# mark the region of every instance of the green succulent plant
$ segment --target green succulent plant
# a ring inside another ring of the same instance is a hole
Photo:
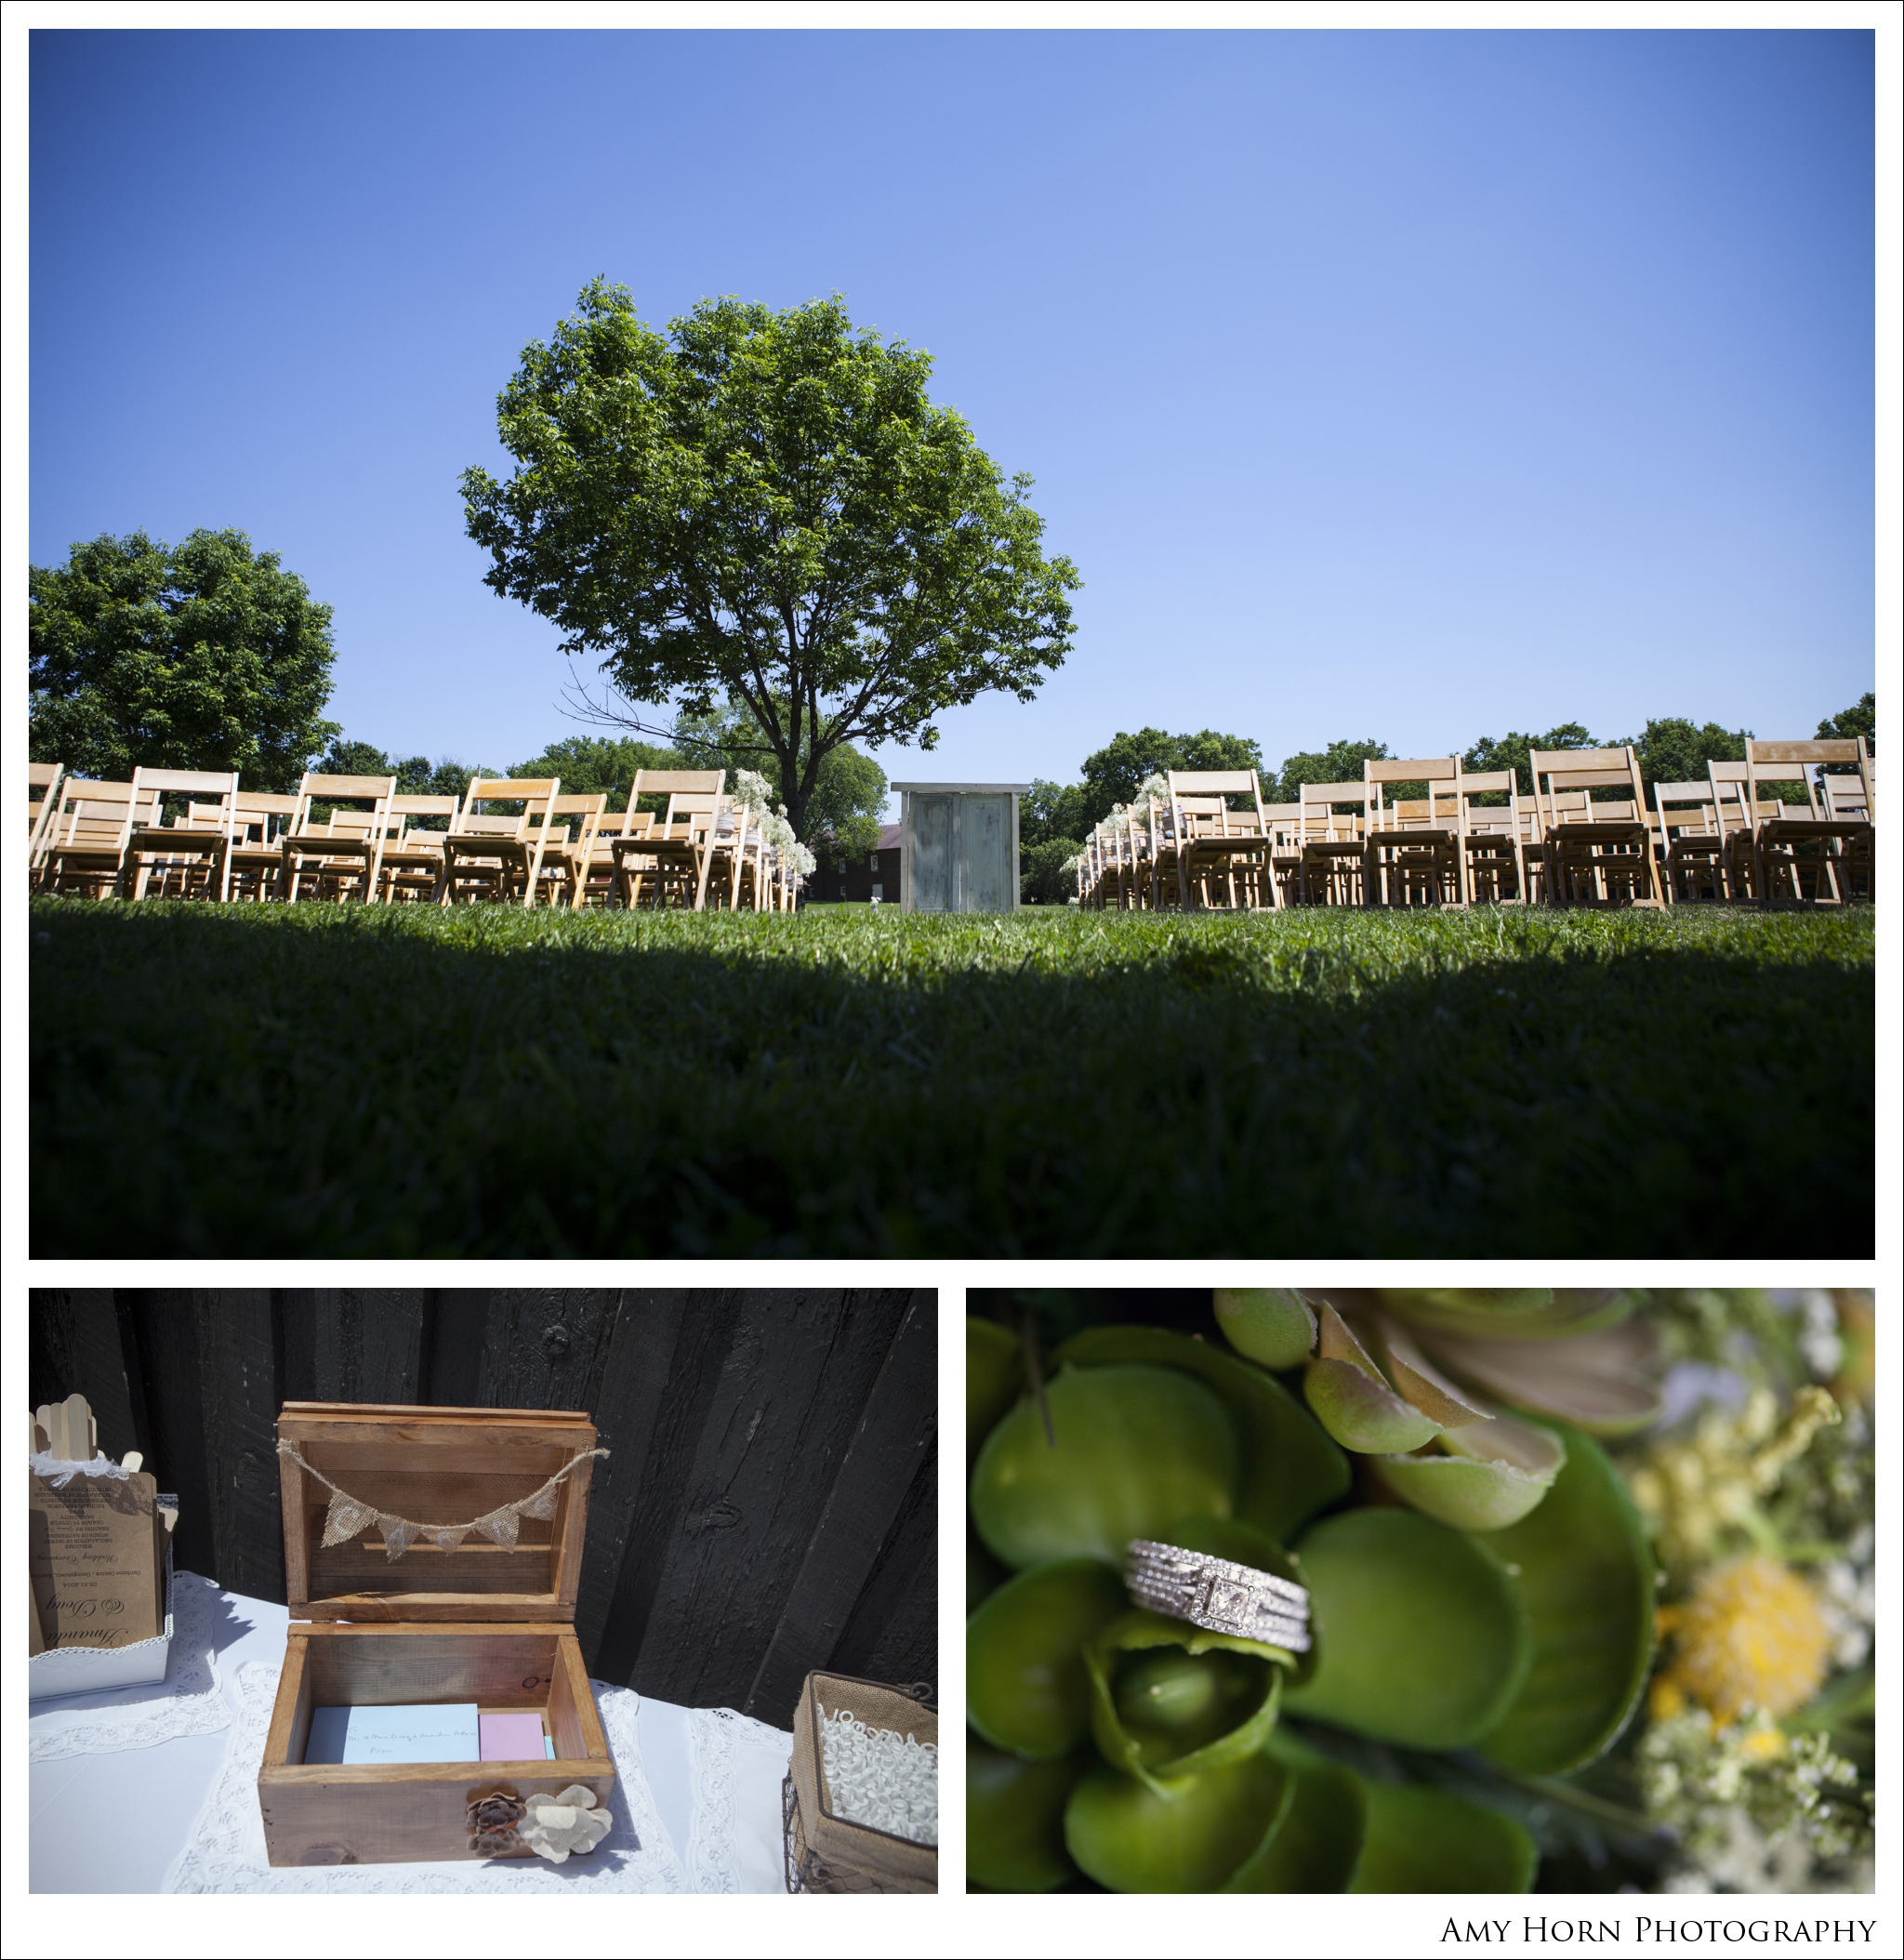
[[[1512,1415],[1459,1377],[1443,1351],[1472,1340],[1456,1309],[1500,1317],[1527,1339],[1566,1343],[1621,1325],[1614,1303],[1525,1293],[1500,1306],[1468,1296],[1402,1298],[1220,1293],[1210,1327],[1229,1344],[1148,1326],[1091,1326],[1056,1348],[1041,1395],[1026,1388],[1025,1343],[975,1320],[971,1348],[992,1371],[972,1397],[971,1508],[979,1595],[968,1623],[968,1879],[987,1889],[1048,1890],[1089,1881],[1114,1890],[1527,1889],[1535,1874],[1534,1843],[1519,1821],[1439,1786],[1393,1783],[1340,1759],[1368,1744],[1416,1752],[1474,1751],[1514,1773],[1553,1777],[1593,1759],[1618,1735],[1640,1694],[1652,1648],[1653,1561],[1618,1475],[1584,1429],[1514,1402]],[[1132,1605],[1121,1580],[1126,1545],[1151,1537],[1271,1570],[1309,1589],[1312,1647],[1305,1654],[1220,1634]]]

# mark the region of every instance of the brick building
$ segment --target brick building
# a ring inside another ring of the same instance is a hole
[[[900,825],[882,825],[878,852],[851,859],[842,871],[837,861],[822,856],[818,867],[803,886],[806,898],[814,903],[868,903],[876,894],[883,905],[898,906],[900,899]]]

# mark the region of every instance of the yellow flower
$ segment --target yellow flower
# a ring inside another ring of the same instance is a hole
[[[1831,1638],[1814,1589],[1769,1556],[1753,1556],[1708,1571],[1699,1581],[1689,1602],[1660,1612],[1661,1630],[1675,1636],[1674,1659],[1654,1688],[1653,1705],[1670,1704],[1675,1690],[1704,1707],[1722,1727],[1749,1706],[1779,1717],[1809,1700],[1822,1685],[1829,1664]]]

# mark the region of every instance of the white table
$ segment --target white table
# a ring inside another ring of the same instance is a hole
[[[237,1732],[235,1724],[217,1733],[181,1735],[144,1747],[30,1762],[29,1886],[36,1893],[132,1893],[158,1891],[181,1851]],[[684,1868],[695,1839],[695,1754],[706,1722],[682,1707],[642,1697],[638,1720],[641,1755],[656,1811]],[[777,1859],[780,1821],[780,1782],[768,1755],[757,1749],[735,1753],[736,1871],[743,1891],[779,1891],[785,1887]],[[285,1607],[220,1592],[223,1623],[214,1641],[222,1692],[235,1717],[241,1709],[237,1670],[247,1662],[283,1662],[289,1617]],[[66,1726],[83,1710],[123,1711],[165,1691],[155,1687],[49,1700],[31,1704],[30,1729]],[[110,1791],[112,1829],[103,1834],[98,1828],[101,1789]]]

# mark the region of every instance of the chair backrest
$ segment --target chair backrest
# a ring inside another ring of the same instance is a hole
[[[1386,801],[1388,786],[1403,783],[1423,783],[1428,796],[1421,800],[1426,807],[1413,814],[1412,821],[1431,825],[1444,807],[1451,822],[1459,816],[1461,765],[1459,758],[1451,757],[1410,760],[1392,759],[1364,760],[1364,783],[1372,793],[1367,807],[1369,822],[1378,822],[1394,805]]]
[[[125,850],[135,825],[157,825],[159,814],[158,791],[145,789],[138,769],[129,781],[111,781],[66,775],[59,786],[55,813],[43,837],[43,852],[66,849]]]
[[[1214,798],[1217,820],[1213,832],[1202,832],[1218,836],[1266,838],[1267,831],[1258,772],[1252,771],[1170,771],[1166,775],[1173,812],[1182,806],[1183,797]],[[1231,807],[1230,797],[1247,797],[1249,802],[1242,808]],[[1179,825],[1178,836],[1187,835]]]
[[[1305,841],[1348,841],[1366,827],[1371,787],[1365,782],[1326,784],[1305,783],[1299,788],[1302,836]],[[1336,809],[1342,803],[1355,806],[1345,814]]]
[[[1864,787],[1869,809],[1871,789],[1870,757],[1864,738],[1860,737],[1761,741],[1750,737],[1745,742],[1747,794],[1755,804],[1760,799],[1759,784],[1801,781],[1805,788],[1807,808],[1812,816],[1823,815],[1814,775],[1823,773],[1823,764],[1853,765]]]
[[[239,793],[239,772],[208,772],[152,768],[142,768],[139,773],[141,788],[158,790],[164,794],[181,795],[215,795],[226,805]]]
[[[585,854],[589,851],[606,810],[606,792],[588,795],[576,793],[552,798],[549,811],[549,819],[575,817],[579,818],[579,828],[563,825],[563,829],[574,829],[571,841],[575,849]],[[550,841],[552,844],[558,841],[552,831]]]
[[[643,795],[667,795],[708,796],[721,793],[727,785],[724,767],[706,770],[638,770],[629,789],[621,834],[631,835],[629,821],[637,811],[638,800]]]
[[[389,808],[392,815],[401,815],[405,821],[406,828],[413,832],[418,828],[413,820],[419,818],[441,817],[446,819],[445,829],[454,829],[462,809],[462,799],[455,795],[440,795],[415,793],[395,795],[390,800]]]
[[[1511,770],[1474,773],[1462,771],[1457,780],[1456,789],[1461,821],[1470,834],[1519,836],[1523,827],[1517,772]],[[1503,804],[1476,804],[1473,800],[1479,797],[1504,795],[1506,800]]]
[[[311,828],[311,807],[314,801],[333,805],[339,803],[370,802],[377,813],[386,812],[390,798],[395,795],[395,775],[380,777],[307,773],[300,782],[289,830],[294,837],[305,835]]]
[[[1840,775],[1827,774],[1819,778],[1818,788],[1826,816],[1834,821],[1870,819],[1869,791],[1862,775]]]
[[[1645,794],[1637,760],[1630,745],[1618,748],[1553,751],[1530,750],[1529,766],[1535,788],[1536,804],[1544,826],[1562,820],[1554,799],[1564,792],[1586,792],[1589,816],[1598,817],[1590,792],[1596,788],[1620,788],[1627,789],[1631,807],[1620,819],[1610,815],[1606,820],[1636,820],[1636,813],[1645,806]]]
[[[671,792],[667,810],[652,833],[656,838],[674,842],[687,841],[701,834],[717,828],[720,818],[731,801],[719,791]]]
[[[241,790],[233,801],[233,833],[235,841],[248,841],[254,828],[258,833],[255,848],[271,847],[295,816],[298,801],[296,793],[279,793]]]
[[[461,829],[478,834],[507,835],[522,840],[547,824],[549,806],[560,793],[560,778],[471,778],[463,801]],[[504,830],[486,823],[478,830],[467,819],[486,814],[477,807],[484,802],[521,802],[522,809]]]
[[[35,858],[57,803],[54,791],[64,773],[63,765],[56,762],[29,762],[27,770],[29,799],[30,852]]]
[[[1703,781],[1669,782],[1656,781],[1651,788],[1662,835],[1677,830],[1696,830],[1702,835],[1716,835],[1720,831],[1716,786],[1710,779]]]

